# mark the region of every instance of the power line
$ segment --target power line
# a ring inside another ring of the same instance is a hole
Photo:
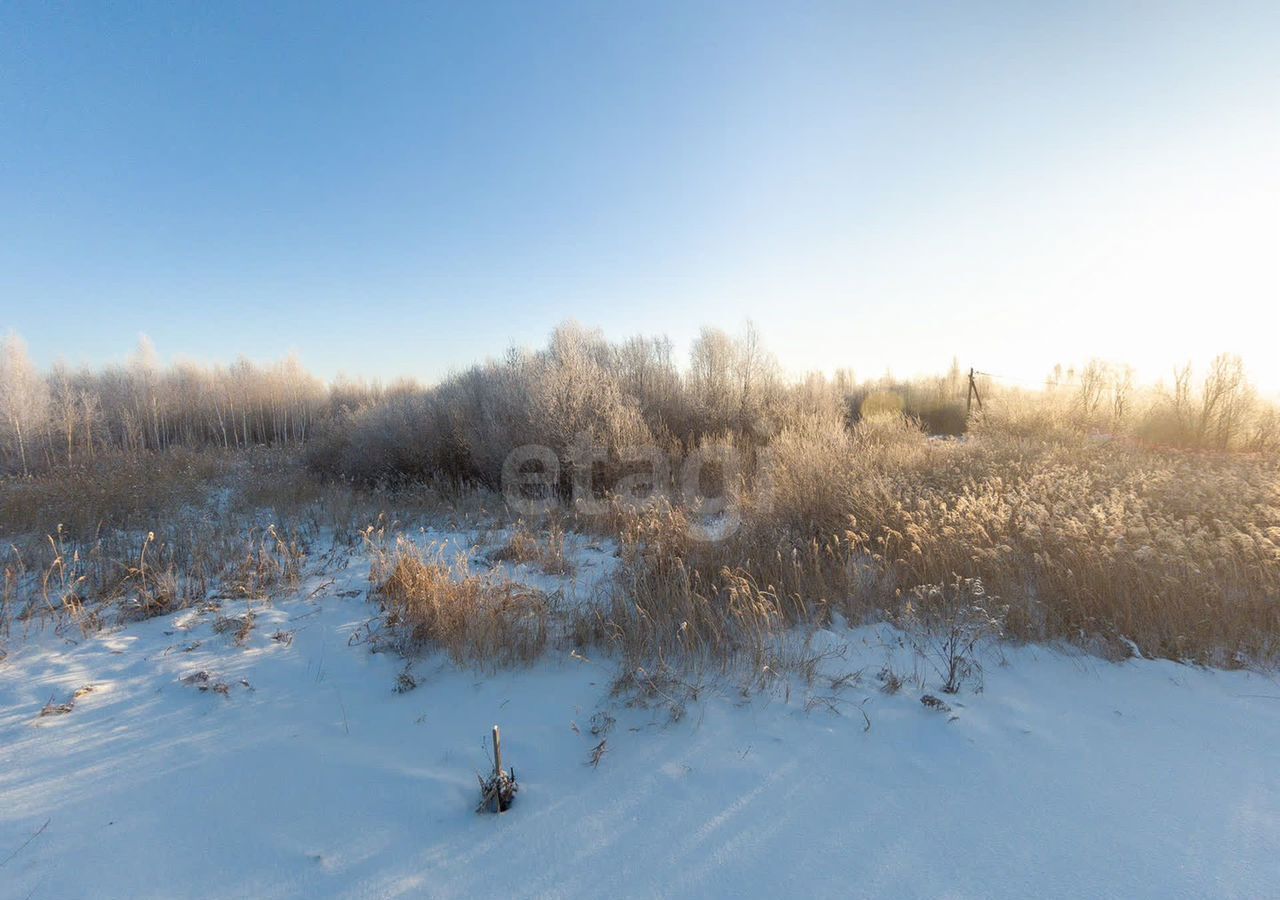
[[[1038,386],[1062,386],[1061,382],[1045,380],[1043,381],[1036,381],[1008,376],[1001,375],[978,370],[974,370],[974,374],[1005,381],[1009,381],[1027,385]]]

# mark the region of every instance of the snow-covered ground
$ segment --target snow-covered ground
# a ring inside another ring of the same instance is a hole
[[[534,668],[496,672],[462,671],[437,658],[415,663],[416,690],[393,691],[404,662],[359,640],[376,609],[364,596],[368,567],[358,558],[337,572],[311,577],[294,598],[267,604],[223,600],[219,612],[190,610],[72,642],[47,630],[15,646],[0,667],[0,898],[145,897],[647,896],[1126,897],[1275,896],[1280,879],[1280,684],[1257,673],[1206,671],[1162,661],[1109,662],[1046,648],[1001,647],[987,657],[984,690],[946,698],[950,713],[926,709],[919,699],[937,683],[888,626],[818,633],[813,639],[827,657],[812,685],[792,681],[746,697],[729,681],[709,681],[677,722],[665,702],[641,708],[609,695],[615,666],[554,649]],[[504,756],[522,785],[515,807],[501,816],[474,812],[492,723],[503,727]],[[584,543],[574,548],[579,584],[594,591],[611,565],[607,550]],[[886,665],[932,683],[885,694],[876,675]],[[257,616],[243,642],[213,624],[251,608]],[[70,712],[40,715],[51,698]],[[597,767],[588,762],[600,740],[608,741]],[[467,545],[463,536],[423,536]]]

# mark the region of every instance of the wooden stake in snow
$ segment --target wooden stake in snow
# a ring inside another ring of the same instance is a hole
[[[484,811],[492,804],[495,812],[501,813],[509,808],[518,789],[518,785],[514,777],[514,769],[508,772],[504,771],[502,767],[500,728],[494,724],[492,733],[494,768],[493,774],[487,782],[480,777],[482,797],[476,812]]]
[[[494,724],[492,731],[493,752],[494,760],[494,774],[495,780],[500,779],[502,772],[501,752],[500,733],[498,725]]]

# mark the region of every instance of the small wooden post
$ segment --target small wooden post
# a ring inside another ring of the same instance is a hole
[[[494,764],[494,772],[495,778],[500,779],[502,774],[501,748],[499,727],[495,723],[492,733]]]
[[[480,812],[487,810],[492,799],[494,812],[502,814],[509,806],[518,788],[516,783],[513,769],[509,772],[504,772],[502,761],[500,727],[495,724],[492,729],[493,763],[493,773],[488,782],[477,772],[481,793],[481,800],[475,811]]]

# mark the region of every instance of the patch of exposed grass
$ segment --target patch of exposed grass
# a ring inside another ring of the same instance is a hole
[[[548,522],[542,533],[535,533],[522,519],[516,525],[509,539],[501,546],[490,552],[486,557],[492,561],[534,565],[546,574],[561,576],[573,574],[573,566],[566,553],[566,535],[563,526],[554,520]]]
[[[371,540],[369,545],[374,556],[371,577],[387,613],[387,625],[404,635],[404,649],[428,647],[445,650],[456,663],[487,663],[506,665],[531,662],[541,653],[548,640],[549,608],[546,595],[513,582],[472,573],[464,555],[449,561],[440,547],[424,549],[401,537],[389,549]]]

